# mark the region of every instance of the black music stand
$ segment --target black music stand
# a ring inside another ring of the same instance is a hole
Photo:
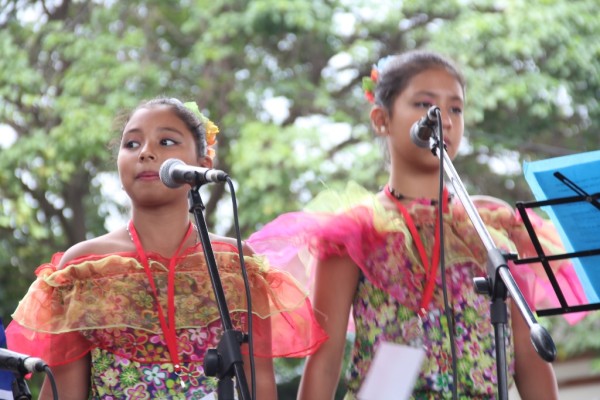
[[[554,273],[550,265],[551,261],[573,258],[577,258],[600,255],[600,249],[589,249],[550,255],[545,254],[537,235],[530,220],[526,210],[530,208],[538,208],[548,206],[557,206],[582,202],[586,202],[595,208],[600,212],[600,193],[589,194],[579,186],[564,175],[559,170],[552,174],[564,184],[575,192],[578,195],[540,201],[526,202],[517,202],[516,206],[519,213],[527,230],[538,257],[534,257],[512,260],[516,264],[541,263],[557,297],[560,307],[540,310],[535,311],[538,316],[549,316],[600,309],[600,303],[580,304],[578,305],[568,304]]]

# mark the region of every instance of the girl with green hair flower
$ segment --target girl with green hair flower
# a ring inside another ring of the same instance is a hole
[[[131,219],[127,225],[101,236],[77,244],[36,269],[37,278],[13,315],[13,321],[8,329],[9,344],[13,350],[41,358],[52,368],[61,399],[199,399],[216,390],[216,378],[204,376],[203,361],[207,349],[216,348],[223,331],[204,255],[188,211],[188,188],[184,186],[174,189],[166,187],[159,178],[159,169],[165,160],[175,158],[193,166],[212,167],[218,127],[202,115],[195,103],[183,103],[177,99],[157,98],[141,104],[124,120],[117,160],[119,178],[131,202]],[[288,274],[271,268],[262,257],[257,257],[249,247],[244,248],[244,259],[252,289],[253,315],[247,316],[246,297],[235,240],[211,234],[211,242],[234,328],[247,333],[247,323],[252,317],[257,399],[275,399],[276,393],[272,357],[301,357],[312,353],[326,337],[314,318],[306,294]],[[242,344],[242,351],[248,383],[251,384],[247,344]],[[41,399],[53,398],[47,380],[41,390]]]

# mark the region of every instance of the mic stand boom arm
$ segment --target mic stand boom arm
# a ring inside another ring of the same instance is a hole
[[[530,329],[530,339],[537,353],[547,362],[552,362],[556,356],[556,348],[551,337],[544,327],[538,324],[533,314],[516,283],[507,265],[507,259],[512,257],[496,247],[491,236],[460,179],[444,147],[439,145],[439,138],[433,134],[430,141],[431,150],[434,155],[443,157],[444,172],[455,189],[455,193],[464,207],[487,251],[487,277],[474,278],[474,285],[477,293],[488,295],[491,300],[491,321],[494,326],[495,337],[496,360],[498,383],[498,399],[503,400],[508,400],[508,388],[505,335],[505,329],[508,322],[508,315],[506,303],[507,293],[512,298]]]
[[[223,328],[223,335],[219,342],[218,348],[207,350],[204,360],[204,371],[206,376],[217,376],[219,380],[218,385],[218,398],[225,400],[234,400],[234,395],[232,377],[236,377],[238,391],[241,400],[251,399],[243,367],[243,363],[240,346],[245,340],[242,332],[234,330],[232,324],[219,274],[211,244],[207,227],[203,214],[204,207],[199,192],[200,185],[191,189],[188,197],[190,207],[189,211],[194,214],[208,269]]]

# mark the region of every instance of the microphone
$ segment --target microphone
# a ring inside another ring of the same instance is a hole
[[[23,375],[34,372],[43,372],[48,365],[41,359],[37,358],[11,351],[0,347],[0,370],[3,370],[13,372],[17,372]]]
[[[159,174],[161,180],[168,188],[177,188],[184,184],[189,184],[193,186],[197,186],[206,183],[212,183],[224,182],[229,178],[228,174],[220,170],[188,165],[178,159],[172,158],[165,161],[160,167]]]
[[[438,123],[437,112],[439,111],[439,107],[435,106],[430,107],[425,116],[413,124],[410,131],[410,137],[412,141],[416,146],[424,148],[428,148],[430,139],[435,133],[435,129]]]

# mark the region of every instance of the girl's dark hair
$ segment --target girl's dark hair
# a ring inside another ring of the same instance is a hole
[[[420,50],[416,50],[392,56],[385,63],[377,78],[377,83],[374,92],[375,104],[379,105],[385,108],[391,115],[394,101],[404,90],[408,85],[411,79],[418,74],[426,70],[436,68],[444,69],[455,77],[462,87],[464,95],[466,84],[462,74],[452,61],[439,54],[430,51]]]
[[[124,115],[117,118],[116,125],[121,133],[133,114],[140,109],[145,109],[162,106],[166,106],[170,107],[180,120],[185,124],[192,134],[195,140],[197,153],[199,157],[204,157],[207,153],[206,129],[203,123],[195,113],[189,109],[179,100],[175,98],[158,97],[153,99],[140,103],[136,108]]]

